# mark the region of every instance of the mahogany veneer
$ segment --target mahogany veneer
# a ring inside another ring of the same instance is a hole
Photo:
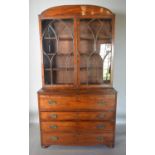
[[[112,111],[95,112],[78,112],[74,111],[76,112],[41,112],[40,115],[41,121],[66,121],[83,120],[91,121],[94,120],[114,120],[115,116],[114,118],[114,112]]]
[[[91,145],[104,144],[108,146],[114,146],[115,127],[116,111],[116,93],[114,89],[106,88],[96,88],[96,92],[101,92],[92,94],[94,90],[79,90],[77,94],[77,90],[73,89],[67,91],[63,90],[59,90],[49,91],[41,89],[38,93],[39,106],[40,114],[41,138],[42,146],[57,145]]]
[[[47,9],[39,15],[40,38],[42,61],[42,88],[38,92],[38,102],[40,122],[41,143],[42,147],[47,147],[51,145],[96,145],[100,144],[109,146],[114,148],[115,138],[116,108],[117,94],[114,88],[112,88],[113,70],[114,25],[115,15],[108,9],[99,6],[83,5],[67,5]]]

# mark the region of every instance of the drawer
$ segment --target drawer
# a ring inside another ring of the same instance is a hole
[[[67,144],[72,145],[91,145],[104,144],[102,145],[106,144],[110,144],[113,143],[113,135],[112,133],[102,134],[72,134],[68,133],[70,134],[60,133],[43,133],[42,136],[42,141],[44,145],[69,145]]]
[[[101,112],[41,112],[40,115],[41,121],[61,121],[65,120],[63,121],[76,120],[113,120],[115,117],[114,112],[108,111],[105,111]]]
[[[42,133],[42,141],[43,145],[70,145],[75,144],[77,140],[77,136],[74,134],[68,134],[62,133],[64,134],[58,133],[60,134],[56,133]]]
[[[113,132],[114,127],[114,123],[112,122],[99,122],[101,121],[91,122],[83,121],[77,122],[68,121],[64,122],[41,122],[41,130],[44,132],[61,132],[78,133],[82,133],[80,132],[86,133],[93,132],[98,133]]]
[[[66,121],[68,122],[41,122],[41,130],[44,132],[76,132],[76,125],[77,127],[76,122],[70,122]]]
[[[44,95],[40,95],[39,100],[40,110],[43,111],[88,111],[92,110],[94,111],[99,110],[97,111],[106,110],[114,110],[115,108],[115,97],[114,95],[98,96],[92,96],[94,95],[88,96],[75,96],[71,97],[63,96],[56,96]]]
[[[102,121],[91,122],[81,121],[83,122],[78,122],[77,127],[78,132],[89,133],[89,132],[92,133],[102,133],[109,132],[113,132],[114,128],[114,122],[107,122],[109,121],[101,122]]]
[[[78,115],[77,112],[41,112],[40,115],[41,121],[61,121],[66,120],[64,121],[69,120],[77,120],[78,119]]]
[[[104,144],[102,145],[106,144],[104,145],[108,144],[112,144],[113,142],[113,135],[112,133],[108,133],[106,134],[79,134],[78,137],[78,143],[81,145],[93,145]]]

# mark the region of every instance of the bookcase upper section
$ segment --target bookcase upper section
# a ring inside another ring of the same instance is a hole
[[[73,87],[75,88],[92,86],[95,87],[111,87],[113,79],[113,69],[114,29],[115,15],[108,9],[101,7],[97,6],[85,5],[64,5],[66,6],[61,6],[50,8],[42,12],[39,16],[40,38],[42,57],[42,81],[43,87],[48,87],[52,88],[57,87]]]

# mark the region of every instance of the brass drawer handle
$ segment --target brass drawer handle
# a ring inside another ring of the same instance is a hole
[[[48,103],[50,105],[56,105],[56,101],[52,100],[49,100]]]
[[[54,119],[58,118],[57,117],[57,114],[51,114],[50,117]]]
[[[57,129],[59,127],[56,125],[51,125],[50,128],[53,129]]]
[[[99,124],[95,127],[98,129],[104,129],[105,127],[105,125],[101,124]]]
[[[104,137],[103,136],[99,136],[95,138],[97,139],[95,140],[100,141],[104,141]]]
[[[101,106],[107,105],[106,104],[106,102],[102,101],[96,103]]]
[[[52,136],[50,137],[52,141],[56,141],[59,140],[59,137],[55,136]]]

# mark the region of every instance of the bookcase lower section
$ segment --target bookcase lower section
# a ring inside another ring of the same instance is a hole
[[[38,91],[39,111],[40,120],[41,146],[45,148],[52,145],[73,145],[78,146],[101,145],[105,145],[110,147],[114,147],[115,138],[116,106],[116,93],[114,89],[105,88],[103,89],[99,89],[87,90],[42,90]]]

